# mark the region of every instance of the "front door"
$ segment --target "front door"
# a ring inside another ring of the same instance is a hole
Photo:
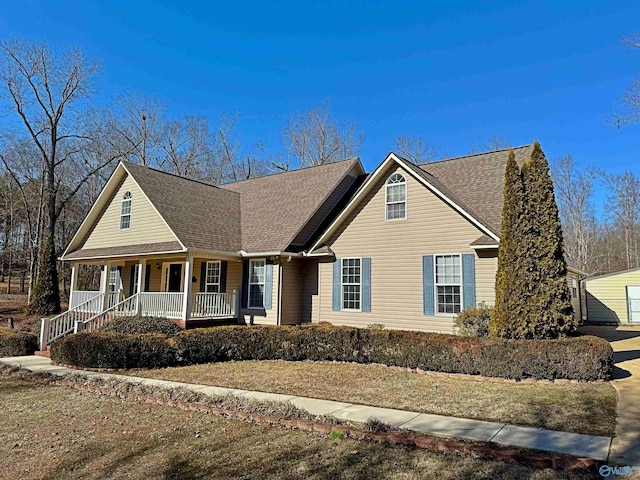
[[[629,322],[636,323],[640,323],[640,286],[627,286],[627,297],[629,317]]]
[[[182,264],[169,264],[168,283],[167,292],[181,292],[182,270]]]

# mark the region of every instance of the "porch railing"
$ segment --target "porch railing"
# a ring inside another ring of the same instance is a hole
[[[191,318],[227,317],[234,316],[236,291],[229,293],[209,293],[201,292],[192,294],[192,305]]]
[[[100,291],[72,291],[69,300],[69,310],[74,310],[79,311],[79,308],[82,308],[84,312],[91,313],[99,313],[102,309],[102,301],[98,301],[97,298],[102,295]],[[95,300],[87,305],[86,305],[90,300]]]
[[[79,320],[75,322],[73,332],[75,333],[96,331],[108,323],[115,318],[121,317],[134,316],[137,314],[138,304],[138,294],[135,294],[112,306],[98,314],[91,317],[85,320]]]
[[[139,294],[141,303],[140,307],[142,315],[157,316],[171,318],[182,318],[184,295],[182,292],[145,292]]]
[[[68,334],[73,332],[76,322],[83,320],[90,316],[94,310],[101,311],[102,303],[104,297],[102,293],[98,292],[95,296],[80,304],[52,318],[43,318],[41,322],[40,343],[41,350],[45,350],[47,346],[56,340]]]

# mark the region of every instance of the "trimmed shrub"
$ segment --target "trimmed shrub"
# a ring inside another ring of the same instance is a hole
[[[133,317],[123,317],[114,319],[103,327],[100,331],[105,332],[129,334],[153,334],[174,335],[183,330],[175,322],[170,319],[161,317],[143,316],[137,316]]]
[[[145,334],[133,335],[104,332],[96,332],[94,333],[82,333],[71,335],[53,343],[51,347],[51,358],[54,362],[88,368],[116,368],[120,369],[139,368],[156,368],[176,365],[176,351],[165,335],[155,334]]]
[[[515,340],[495,338],[483,338],[419,332],[323,326],[269,327],[230,326],[183,331],[171,338],[158,335],[130,335],[98,332],[72,335],[54,343],[51,350],[51,359],[57,362],[85,367],[120,368],[147,368],[171,366],[177,364],[198,364],[216,362],[252,360],[319,361],[339,361],[361,363],[374,363],[430,371],[479,375],[512,379],[571,379],[585,381],[608,380],[613,372],[613,352],[609,343],[600,338],[588,336],[555,340]]]
[[[34,352],[39,349],[38,338],[34,333],[28,332],[21,332],[8,328],[0,328],[0,357],[22,356],[29,355],[33,355]]]
[[[613,370],[613,352],[609,343],[600,338],[588,336],[555,340],[515,340],[492,338],[482,338],[408,331],[363,329],[345,327],[299,326],[295,327],[223,327],[184,331],[172,338],[181,362],[189,364],[229,361],[280,359],[290,361],[308,360],[321,361],[340,361],[362,363],[375,363],[431,371],[480,375],[513,379],[572,379],[586,381],[605,380],[611,377]]]
[[[481,306],[476,308],[470,307],[465,309],[459,313],[454,322],[454,326],[459,334],[464,336],[487,337],[489,333],[489,325],[493,309],[493,307]]]

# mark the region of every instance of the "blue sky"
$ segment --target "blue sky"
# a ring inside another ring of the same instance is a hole
[[[129,89],[165,99],[170,115],[205,114],[214,125],[222,113],[240,112],[239,133],[246,144],[264,141],[275,149],[291,112],[316,106],[329,96],[335,116],[355,122],[367,135],[360,154],[368,170],[374,168],[393,147],[393,139],[399,134],[422,136],[448,156],[468,153],[470,147],[498,134],[517,146],[538,139],[550,159],[569,154],[581,165],[592,164],[617,173],[629,168],[640,174],[640,123],[617,130],[605,120],[619,105],[619,97],[635,76],[640,76],[640,52],[623,47],[620,39],[640,29],[640,3],[631,1],[533,2],[278,2],[158,2],[22,1],[4,3],[0,17],[0,38],[17,35],[47,41],[55,46],[76,45],[104,66],[97,87],[103,99]]]

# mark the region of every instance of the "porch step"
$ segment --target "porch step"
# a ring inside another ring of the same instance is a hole
[[[34,352],[36,356],[44,357],[46,358],[50,358],[50,347],[47,347],[47,349],[43,351],[36,351]]]

